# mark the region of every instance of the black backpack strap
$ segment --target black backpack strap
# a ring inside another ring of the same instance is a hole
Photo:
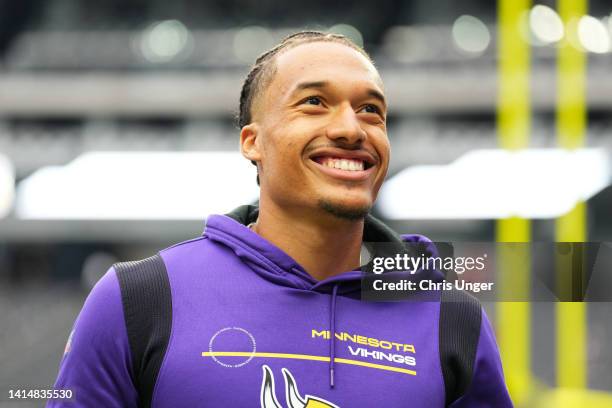
[[[150,407],[157,376],[160,369],[163,358],[168,346],[172,321],[172,301],[169,280],[166,268],[161,256],[157,255],[138,261],[124,262],[113,265],[116,271],[119,282],[127,332],[132,359],[134,382],[139,394],[139,407]]]
[[[442,371],[445,384],[446,398],[446,405],[450,404],[466,392],[472,380],[475,358],[479,340],[482,317],[481,305],[478,300],[466,292],[457,290],[441,290],[441,296],[439,326],[439,347]]]

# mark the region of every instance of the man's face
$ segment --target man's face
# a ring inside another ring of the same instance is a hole
[[[252,128],[255,135],[251,152],[258,163],[262,200],[269,199],[284,208],[316,208],[343,218],[356,219],[363,217],[372,206],[388,169],[390,149],[386,129],[386,109],[380,77],[372,64],[360,53],[345,45],[332,42],[315,42],[299,45],[276,57],[276,70],[271,82],[258,98],[254,107]],[[243,129],[242,144],[245,152],[245,138]]]

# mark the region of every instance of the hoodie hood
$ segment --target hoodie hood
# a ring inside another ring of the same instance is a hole
[[[337,292],[342,295],[354,291],[359,288],[363,272],[359,269],[345,272],[320,281],[316,280],[300,265],[290,256],[279,248],[248,228],[247,226],[258,219],[259,207],[251,205],[244,205],[225,215],[212,215],[208,217],[204,234],[210,239],[229,248],[258,274],[263,278],[279,285],[306,290],[314,290],[322,292],[331,292],[333,286],[337,284],[341,287]],[[407,249],[404,243],[420,244],[418,248],[433,256],[438,256],[438,251],[434,243],[423,235],[416,234],[398,235],[380,220],[369,214],[365,217],[363,239],[363,243],[385,243],[385,253],[400,253],[413,251],[417,246],[411,244]],[[415,274],[418,279],[428,278],[441,279],[442,275],[437,271],[425,271],[421,270]],[[385,255],[372,252],[370,258]],[[378,250],[375,245],[374,251]]]

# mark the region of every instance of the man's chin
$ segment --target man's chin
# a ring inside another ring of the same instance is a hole
[[[318,203],[319,207],[326,212],[338,218],[346,220],[355,221],[359,220],[364,219],[371,209],[371,205],[349,205],[342,203],[335,202],[330,200],[320,199]]]

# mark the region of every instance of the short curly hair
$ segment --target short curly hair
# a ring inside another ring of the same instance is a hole
[[[240,129],[252,122],[252,110],[255,100],[266,88],[270,83],[276,72],[274,62],[276,56],[290,49],[302,44],[316,42],[336,42],[347,46],[355,50],[360,53],[373,63],[372,59],[365,50],[343,35],[318,31],[300,31],[286,37],[277,45],[259,56],[245,79],[240,93],[239,110],[237,117],[237,124]],[[259,186],[259,174],[257,177],[257,183]],[[251,162],[256,165],[254,161]]]

